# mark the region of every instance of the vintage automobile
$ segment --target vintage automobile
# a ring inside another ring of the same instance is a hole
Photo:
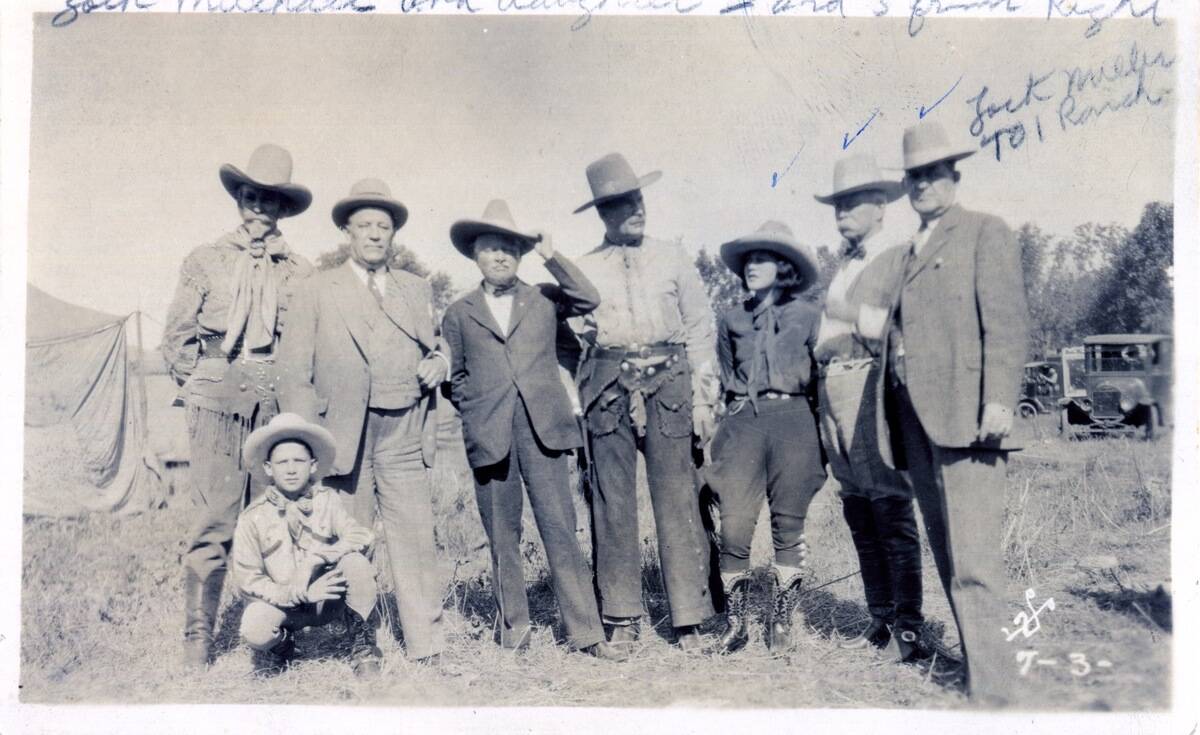
[[[1172,423],[1172,336],[1157,334],[1109,334],[1086,337],[1084,341],[1084,362],[1086,395],[1073,397],[1067,396],[1060,400],[1060,430],[1064,436],[1071,437],[1081,434],[1139,434],[1148,439]]]
[[[1080,397],[1086,395],[1083,364],[1084,352],[1083,347],[1068,347],[1057,353],[1049,353],[1046,360],[1027,363],[1024,367],[1022,390],[1018,405],[1019,415],[1024,418],[1032,418],[1039,414],[1054,413],[1060,411],[1061,399],[1065,397]]]

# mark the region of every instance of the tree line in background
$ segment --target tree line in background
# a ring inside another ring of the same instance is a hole
[[[1131,232],[1120,225],[1087,223],[1077,227],[1069,237],[1052,238],[1033,223],[1026,223],[1017,230],[1022,256],[1031,321],[1030,357],[1038,359],[1063,347],[1080,344],[1085,336],[1110,333],[1172,333],[1173,314],[1173,204],[1153,201],[1145,206],[1140,222]],[[717,257],[702,249],[695,262],[717,311],[739,304],[745,295],[740,279]],[[818,285],[805,296],[815,301],[821,300],[837,264],[837,250],[823,245],[815,248],[820,265]]]
[[[1171,332],[1173,315],[1173,204],[1153,201],[1145,206],[1140,222],[1132,231],[1116,224],[1082,223],[1067,237],[1050,237],[1034,223],[1025,223],[1016,232],[1021,248],[1031,319],[1030,358],[1040,358],[1063,347],[1080,344],[1085,335],[1128,332]],[[746,295],[739,277],[727,268],[721,260],[703,247],[694,261],[717,312],[740,303]],[[430,279],[438,315],[457,297],[447,273],[431,272],[408,246],[399,245],[389,265]],[[805,297],[820,302],[838,261],[837,247],[817,246],[820,268],[818,284]],[[348,244],[320,255],[315,266],[322,270],[338,266],[349,257]]]

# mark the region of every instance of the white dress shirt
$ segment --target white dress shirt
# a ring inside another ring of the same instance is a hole
[[[483,290],[485,301],[493,317],[504,334],[507,335],[510,324],[514,301],[514,295],[510,293],[498,296],[490,294],[485,287]]]
[[[375,270],[375,283],[381,296],[386,294],[388,280],[385,276],[389,270],[385,263]],[[349,261],[351,268],[355,274],[364,285],[369,287],[369,271],[352,258]]]

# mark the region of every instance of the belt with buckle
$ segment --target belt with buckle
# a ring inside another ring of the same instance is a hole
[[[659,343],[650,345],[632,345],[628,346],[594,347],[590,354],[597,359],[616,361],[635,359],[648,359],[656,357],[670,357],[680,355],[685,351],[684,345],[665,343]]]

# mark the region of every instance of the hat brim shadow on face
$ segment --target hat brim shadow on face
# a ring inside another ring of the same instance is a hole
[[[280,213],[280,218],[298,215],[308,209],[312,202],[312,194],[306,187],[296,184],[268,184],[254,180],[235,166],[226,163],[219,169],[219,176],[222,184],[226,190],[235,200],[239,199],[241,186],[248,185],[261,190],[273,192],[285,200],[285,211]]]
[[[933,151],[905,160],[904,169],[906,173],[913,170],[928,167],[941,162],[953,163],[971,156],[978,152],[977,149],[954,149],[950,150]]]
[[[477,220],[461,220],[454,223],[450,229],[450,237],[453,245],[461,254],[470,259],[475,260],[474,243],[479,236],[486,234],[495,234],[512,238],[519,245],[521,257],[531,251],[538,239],[536,235]]]
[[[638,191],[652,184],[660,179],[662,175],[662,171],[653,171],[637,179],[636,185],[632,184],[626,188],[624,187],[619,191],[615,191],[593,199],[575,209],[572,214],[577,214],[582,212],[599,204],[621,197],[633,192]]]
[[[834,205],[839,198],[852,194],[865,191],[878,191],[885,195],[885,203],[891,203],[901,198],[905,192],[905,187],[901,182],[885,181],[872,182],[848,188],[826,195],[813,194],[814,198],[817,202],[828,205]]]
[[[816,257],[797,244],[781,239],[764,238],[760,235],[741,238],[722,244],[720,248],[721,259],[730,270],[739,276],[743,275],[745,258],[753,251],[760,250],[769,252],[792,264],[804,285],[802,290],[806,291],[816,283],[819,269]]]
[[[336,455],[336,446],[333,435],[325,428],[314,424],[279,426],[273,427],[269,424],[252,432],[246,441],[243,453],[243,464],[261,482],[266,483],[270,481],[263,468],[263,463],[268,460],[271,449],[281,442],[289,440],[301,441],[308,445],[318,465],[314,479],[319,480],[328,475],[332,470]]]
[[[398,201],[381,197],[357,196],[344,199],[335,204],[332,210],[332,219],[336,226],[340,228],[346,226],[350,217],[359,209],[370,208],[378,209],[388,212],[393,221],[394,228],[399,231],[407,222],[408,212],[407,208]]]

